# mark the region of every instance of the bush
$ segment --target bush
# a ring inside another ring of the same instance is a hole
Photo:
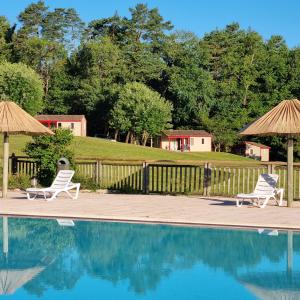
[[[9,175],[8,181],[8,185],[9,189],[17,189],[17,188],[25,190],[27,188],[31,186],[30,179],[32,178],[28,175],[23,175],[20,174],[16,175]]]
[[[93,191],[97,191],[95,190],[100,189],[100,185],[95,182],[92,178],[88,178],[83,176],[77,175],[75,175],[73,181],[74,182],[79,182],[81,185],[81,189],[85,189]]]
[[[57,161],[62,157],[66,157],[70,161],[71,167],[74,166],[74,154],[69,148],[72,142],[73,136],[70,130],[60,129],[54,129],[55,135],[49,136],[41,136],[33,137],[33,142],[28,143],[25,148],[25,153],[30,157],[36,160],[40,166],[37,175],[40,184],[48,186],[52,183],[57,171]]]

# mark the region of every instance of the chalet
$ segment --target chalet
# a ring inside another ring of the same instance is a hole
[[[203,130],[164,130],[161,135],[160,142],[160,148],[172,151],[182,151],[198,152],[211,151],[212,145],[212,135],[207,132]]]
[[[270,147],[259,143],[247,141],[245,141],[245,156],[256,159],[262,161],[269,161],[269,155]]]
[[[86,119],[84,115],[37,115],[35,118],[41,123],[46,126],[50,128],[62,128],[69,129],[73,132],[74,136],[86,136]]]

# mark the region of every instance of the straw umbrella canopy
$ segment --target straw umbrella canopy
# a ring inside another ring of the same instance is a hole
[[[288,206],[291,207],[293,200],[293,138],[300,135],[300,101],[296,99],[290,100],[284,100],[279,104],[271,110],[241,131],[240,134],[243,135],[278,136],[286,136],[288,139],[288,159],[287,163],[288,167],[288,181]]]
[[[3,175],[2,198],[7,198],[8,174],[9,146],[9,135],[14,134],[19,134],[35,136],[38,135],[53,135],[54,133],[22,109],[15,103],[10,101],[2,101],[0,104],[0,131],[4,136],[3,159]]]

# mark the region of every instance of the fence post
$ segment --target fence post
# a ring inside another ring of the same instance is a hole
[[[143,192],[144,194],[148,194],[149,192],[149,167],[147,162],[143,162]]]
[[[99,160],[96,160],[95,169],[95,180],[98,185],[99,182]]]
[[[98,179],[97,183],[99,184],[102,184],[103,180],[103,170],[102,161],[97,160],[99,161],[97,161],[98,165],[97,167],[98,173],[98,177],[97,181]]]
[[[211,191],[211,181],[212,165],[209,163],[205,163],[204,168],[204,196],[209,196]]]
[[[17,164],[18,166],[18,157],[14,154],[16,153],[12,153],[11,158],[11,171],[13,175],[16,175],[18,173],[18,169]]]

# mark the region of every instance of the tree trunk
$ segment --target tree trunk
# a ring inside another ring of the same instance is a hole
[[[115,131],[114,137],[115,141],[117,141],[119,133],[119,131],[117,128]]]
[[[129,131],[128,131],[126,136],[125,143],[129,143],[129,140],[131,132]]]
[[[248,90],[250,86],[250,84],[246,84],[245,86],[245,90],[243,100],[243,106],[246,106],[247,104],[247,98]],[[254,59],[254,53],[253,53],[251,58],[250,65],[250,67],[253,63]]]

